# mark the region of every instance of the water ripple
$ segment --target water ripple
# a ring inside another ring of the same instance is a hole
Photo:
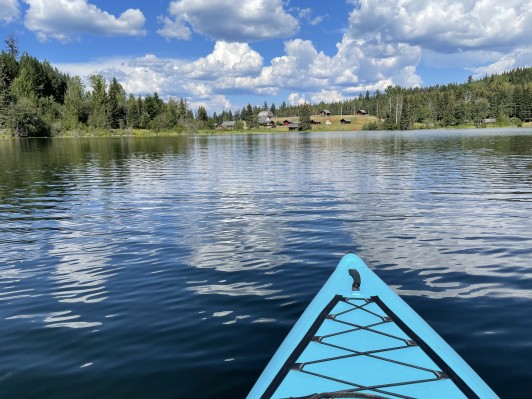
[[[532,321],[525,317],[532,310],[532,136],[528,130],[482,131],[358,132],[300,134],[197,136],[111,139],[9,140],[0,141],[0,262],[0,390],[5,397],[127,398],[132,397],[244,397],[271,355],[345,252],[356,252],[439,331],[502,397],[526,397],[529,393]]]

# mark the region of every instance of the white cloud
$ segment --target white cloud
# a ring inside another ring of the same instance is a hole
[[[117,58],[97,59],[89,62],[75,63],[59,63],[53,64],[60,70],[75,76],[80,76],[86,84],[88,81],[88,77],[93,74],[102,74],[109,81],[115,76],[127,93],[138,94],[149,94],[154,92],[163,93],[166,97],[183,91],[182,87],[177,85],[169,86],[169,76],[171,76],[174,70],[179,64],[178,60],[161,59],[152,54],[148,54],[142,57],[134,58],[115,57]]]
[[[321,90],[320,92],[313,95],[311,97],[312,102],[314,103],[327,102],[325,103],[334,102],[339,102],[345,100],[345,98],[342,94],[342,93],[337,90]]]
[[[158,34],[164,37],[168,40],[173,39],[179,39],[186,40],[190,39],[191,33],[190,29],[186,26],[180,21],[172,20],[171,18],[164,16],[159,16],[158,18],[159,22],[163,24],[163,28],[156,31]]]
[[[223,41],[217,41],[215,45],[213,52],[207,56],[182,67],[179,71],[184,73],[190,78],[212,80],[222,76],[229,77],[254,75],[259,73],[262,67],[263,59],[259,53],[251,49],[247,43],[230,43]]]
[[[89,62],[71,64],[65,63],[58,63],[54,65],[61,70],[72,75],[80,76],[86,84],[90,75],[95,74],[102,74],[108,82],[115,76],[127,93],[144,95],[156,92],[163,98],[178,97],[187,98],[190,106],[195,111],[199,105],[205,106],[211,112],[231,108],[231,103],[224,95],[213,93],[211,82],[199,82],[189,78],[183,71],[191,65],[177,59],[159,58],[151,53],[137,58],[119,58],[99,59]]]
[[[468,69],[474,72],[473,78],[479,79],[487,75],[497,74],[525,65],[529,66],[532,65],[532,47],[527,49],[518,49],[510,53],[503,56],[497,61],[487,65]]]
[[[327,17],[325,16],[317,16],[309,20],[309,23],[314,26],[318,25]]]
[[[477,77],[532,63],[532,48],[526,43],[520,44],[520,39],[530,28],[523,23],[530,19],[530,12],[511,0],[503,9],[487,12],[491,0],[458,2],[445,0],[440,3],[416,3],[411,0],[403,0],[398,3],[384,0],[371,8],[366,0],[357,3],[349,17],[349,28],[337,45],[335,54],[328,55],[317,49],[312,41],[298,38],[285,41],[283,53],[267,61],[246,42],[216,41],[211,53],[192,61],[147,56],[100,68],[110,78],[112,73],[119,77],[127,91],[141,93],[157,91],[164,96],[176,95],[188,98],[191,104],[205,106],[210,111],[231,107],[227,96],[250,95],[275,96],[286,92],[290,103],[339,101],[365,91],[384,90],[388,85],[419,86],[423,83],[416,69],[423,57],[425,65],[439,66],[446,65],[468,69]],[[205,0],[182,0],[173,2],[171,8],[174,18],[184,17],[172,32],[177,37],[186,38],[192,30],[211,37],[230,36],[231,20],[237,25],[256,14],[259,2],[249,2],[248,15],[242,11],[244,6],[235,11],[236,1],[225,1],[224,6],[231,14],[226,23],[228,31],[223,31],[221,24],[205,27],[209,19]],[[505,39],[493,35],[505,36],[502,25],[508,24],[513,17],[516,29],[508,33],[517,44],[514,49],[504,50]],[[312,9],[292,9],[301,19],[312,18]],[[474,24],[466,23],[466,15],[486,30],[487,40]],[[211,4],[210,13],[220,9],[217,4]],[[269,1],[270,6],[277,4],[282,8],[280,1]],[[226,14],[222,13],[216,20],[223,20]],[[178,27],[186,28],[179,34]],[[242,31],[242,37],[250,36]]]
[[[513,48],[517,45],[528,45],[532,31],[532,8],[529,1],[511,0],[503,2],[496,0],[449,0],[431,1],[405,0],[382,0],[377,3],[369,0],[361,0],[356,2],[354,10],[350,15],[350,32],[355,37],[378,36],[383,43],[404,43],[446,53],[480,49],[487,50]]]
[[[310,8],[297,8],[296,6],[295,11],[297,11],[298,15],[299,18],[305,20],[310,24],[314,26],[319,25],[324,19],[328,17],[328,15],[319,15],[314,17],[312,14],[313,14],[313,10]]]
[[[36,32],[39,39],[43,41],[53,39],[65,42],[69,41],[84,33],[89,33],[107,36],[141,36],[147,34],[144,29],[145,17],[139,9],[127,9],[118,18],[100,9],[84,0],[24,0],[29,6],[25,18],[25,25],[27,29]]]
[[[128,93],[142,94],[157,92],[163,97],[175,96],[187,98],[191,104],[205,106],[210,112],[230,108],[229,96],[274,96],[287,92],[289,102],[297,104],[306,101],[338,101],[368,90],[383,89],[394,84],[417,86],[422,83],[415,69],[421,55],[418,47],[401,44],[385,44],[354,39],[347,33],[338,45],[336,55],[329,56],[317,50],[311,41],[299,39],[285,41],[284,54],[265,62],[262,56],[247,43],[216,42],[210,54],[192,61],[158,57],[149,54],[139,58],[100,60],[80,65],[57,65],[61,70],[84,77],[94,73],[101,73],[109,80],[115,75]]]
[[[237,0],[214,1],[210,0],[177,0],[170,3],[169,13],[174,19],[166,18],[162,19],[164,27],[157,32],[167,38],[187,38],[187,36],[176,32],[190,32],[190,27],[197,33],[216,40],[222,40],[234,42],[245,42],[265,39],[290,37],[298,31],[299,27],[298,20],[285,11],[282,0],[248,0],[244,2]]]
[[[290,93],[288,97],[288,103],[292,105],[299,105],[307,103],[307,100],[305,99],[305,95],[300,95],[300,93]]]
[[[364,43],[365,60],[360,63],[362,71],[372,71],[368,63],[371,54],[373,61],[383,67],[388,63],[402,64],[404,69],[399,73],[393,74],[385,68],[381,77],[391,79],[394,83],[409,86],[421,84],[421,80],[417,77],[416,68],[422,57],[424,66],[431,68],[463,68],[474,72],[475,77],[481,76],[531,64],[532,9],[530,1],[510,0],[503,2],[492,0],[447,0],[422,2],[415,0],[382,0],[377,3],[366,0],[350,0],[354,7],[349,17],[349,35]],[[364,75],[360,73],[359,78],[364,79]]]
[[[256,94],[270,93],[276,94],[282,89],[288,89],[298,93],[303,90],[313,97],[319,98],[320,93],[331,93],[335,91],[339,93],[357,93],[365,90],[369,87],[384,88],[389,85],[398,84],[412,86],[420,86],[421,78],[417,75],[415,67],[419,62],[421,54],[419,48],[402,44],[396,45],[384,45],[355,40],[346,34],[337,46],[337,53],[332,57],[316,50],[312,42],[307,40],[296,39],[285,42],[285,55],[273,58],[270,66],[265,66],[258,77],[247,76],[231,80],[225,80],[221,85],[227,90],[228,86],[247,90]]]
[[[18,0],[0,0],[0,22],[8,23],[12,22],[18,18],[20,13],[19,7]]]

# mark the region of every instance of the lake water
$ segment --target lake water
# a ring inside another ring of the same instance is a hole
[[[283,338],[346,252],[356,252],[451,344],[502,398],[530,398],[532,387],[532,131],[524,129],[452,131],[307,133],[102,139],[0,140],[0,397],[5,398],[244,398]]]

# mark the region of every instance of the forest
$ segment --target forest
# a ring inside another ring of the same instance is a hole
[[[532,68],[520,68],[475,80],[470,76],[466,83],[409,88],[390,86],[383,91],[361,93],[358,97],[340,102],[296,105],[288,105],[284,102],[278,106],[267,102],[260,106],[247,105],[241,109],[210,113],[202,105],[193,111],[186,98],[169,97],[166,101],[156,93],[145,95],[127,94],[115,77],[107,82],[104,76],[97,74],[90,76],[86,86],[78,76],[70,76],[53,67],[48,61],[41,61],[26,53],[20,54],[16,39],[11,35],[5,41],[5,47],[0,54],[0,135],[16,137],[39,137],[69,135],[73,132],[83,135],[104,131],[111,134],[117,131],[146,130],[157,132],[166,131],[179,133],[213,130],[219,122],[235,120],[239,128],[253,129],[258,127],[258,113],[265,109],[271,110],[275,116],[280,117],[316,115],[325,108],[335,115],[352,115],[362,110],[378,118],[366,125],[364,129],[394,129],[403,130],[425,128],[480,126],[491,124],[498,126],[522,126],[523,122],[532,122]]]

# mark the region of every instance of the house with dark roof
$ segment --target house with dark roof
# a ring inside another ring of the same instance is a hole
[[[342,118],[340,121],[341,124],[351,124],[351,120],[346,119]]]
[[[320,111],[320,116],[331,116],[331,112],[329,110],[325,109]]]
[[[215,127],[222,129],[233,129],[236,123],[236,121],[225,121]]]
[[[288,125],[288,129],[289,131],[294,130],[301,130],[299,122],[293,122]]]
[[[368,115],[368,112],[362,109],[360,109],[357,111],[357,115],[363,116]]]

